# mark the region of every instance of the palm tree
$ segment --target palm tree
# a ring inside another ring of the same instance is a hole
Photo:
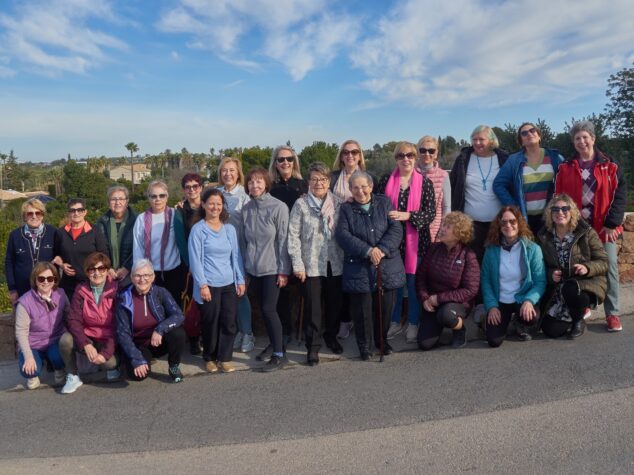
[[[137,152],[138,152],[139,148],[137,144],[133,142],[131,142],[127,144],[126,143],[125,147],[130,153],[131,159],[130,157],[131,175],[131,192],[135,191],[134,190],[134,180],[133,159],[133,154]]]

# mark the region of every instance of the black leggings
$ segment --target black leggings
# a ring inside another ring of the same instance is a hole
[[[168,354],[168,366],[172,366],[180,364],[181,360],[181,354],[185,347],[187,339],[185,332],[181,325],[164,334],[162,338],[162,343],[157,347],[151,346],[148,341],[133,340],[134,344],[140,350],[150,369],[150,362],[152,358],[160,357]],[[128,377],[133,380],[138,381],[146,379],[137,377],[134,373],[134,369],[129,358],[127,363],[128,373]]]
[[[444,328],[454,328],[458,323],[460,317],[464,319],[466,312],[465,305],[458,303],[451,302],[441,305],[433,312],[429,312],[422,308],[421,320],[417,337],[418,347],[425,351],[432,349],[437,344],[443,329]]]
[[[284,353],[282,331],[282,325],[277,310],[277,304],[280,290],[277,284],[277,275],[267,275],[258,277],[250,276],[250,284],[260,305],[262,317],[263,317],[269,338],[275,353]]]
[[[534,325],[537,320],[536,318],[529,322],[522,320],[520,316],[520,311],[521,305],[518,303],[514,303],[508,304],[499,302],[498,306],[501,316],[501,322],[497,325],[493,325],[487,322],[486,327],[486,336],[488,344],[492,347],[499,347],[504,340],[513,314],[515,314],[518,322],[527,326]]]
[[[582,291],[576,279],[569,279],[562,285],[561,292],[564,302],[567,307],[573,323],[582,319],[586,309],[590,306],[595,297],[590,292]],[[572,323],[551,317],[550,315],[545,315],[542,324],[542,330],[544,334],[552,338],[562,337],[570,328]]]

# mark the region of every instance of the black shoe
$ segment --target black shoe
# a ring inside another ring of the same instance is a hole
[[[270,344],[262,350],[256,357],[257,362],[258,361],[263,361],[267,360],[271,357],[273,352],[273,348],[272,344]]]
[[[532,336],[531,334],[525,325],[521,324],[517,324],[517,335],[520,341],[530,341],[532,340]]]
[[[275,371],[281,369],[286,365],[288,361],[286,357],[280,357],[276,355],[272,355],[270,359],[261,369],[262,372],[270,372]]]
[[[453,336],[452,347],[455,348],[460,348],[465,346],[466,344],[466,330],[464,326],[461,329],[453,331]]]
[[[336,338],[332,339],[329,339],[325,340],[326,345],[333,353],[338,355],[343,353],[343,349],[339,342],[338,342]]]
[[[372,359],[373,355],[372,353],[367,350],[363,350],[362,352],[361,350],[360,356],[362,361],[368,361]]]
[[[198,338],[194,338],[190,339],[190,354],[193,355],[199,355],[201,352],[201,350]]]
[[[385,342],[384,345],[384,349],[383,353],[385,356],[390,355],[393,353],[393,349],[389,343]]]
[[[568,339],[574,339],[580,337],[585,331],[585,323],[583,319],[573,322],[572,326],[568,334]]]
[[[174,383],[178,383],[182,381],[183,380],[183,376],[178,365],[174,365],[174,366],[169,367],[168,372]]]
[[[307,355],[307,364],[312,367],[318,365],[320,360],[319,361],[319,357],[318,353],[309,352]]]

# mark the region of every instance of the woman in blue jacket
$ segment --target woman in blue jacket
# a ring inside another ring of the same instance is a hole
[[[528,327],[534,327],[538,320],[536,305],[545,291],[546,279],[544,263],[541,248],[532,240],[533,236],[519,209],[512,206],[504,206],[491,224],[487,240],[487,245],[481,270],[481,291],[487,316],[486,335],[490,347],[499,347],[505,338],[512,315],[515,314],[518,322],[518,335],[522,341],[530,340],[531,336]]]
[[[493,190],[504,206],[518,206],[534,235],[536,235],[543,226],[542,216],[546,205],[554,193],[554,182],[559,165],[564,160],[557,150],[541,148],[541,131],[534,123],[526,122],[519,127],[517,133],[517,142],[521,149],[510,156],[500,170],[493,183]]]

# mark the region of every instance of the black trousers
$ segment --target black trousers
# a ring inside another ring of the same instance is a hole
[[[237,328],[236,320],[237,310],[237,295],[234,283],[223,287],[210,287],[212,297],[211,301],[198,304],[201,316],[202,343],[203,349],[202,356],[205,361],[217,361],[226,362],[232,360],[233,345]]]
[[[280,353],[284,352],[282,329],[282,325],[277,310],[277,306],[280,289],[276,286],[277,275],[269,275],[257,277],[250,275],[250,285],[260,305],[262,317],[263,317],[269,338],[275,353]]]
[[[487,322],[486,327],[486,336],[488,344],[492,347],[499,347],[505,339],[510,322],[514,313],[521,323],[528,326],[534,325],[537,320],[536,318],[529,322],[522,320],[520,316],[519,317],[521,305],[517,303],[512,303],[508,304],[499,302],[498,306],[501,316],[501,322],[497,325],[493,325]]]
[[[396,289],[389,290],[384,290],[381,298],[382,318],[383,328],[380,330],[377,304],[379,291],[375,291],[371,293],[359,293],[349,294],[350,300],[350,309],[355,327],[355,335],[359,350],[362,353],[368,351],[372,342],[377,349],[380,349],[380,336],[382,331],[384,345],[387,344],[387,333],[395,303],[396,293]]]
[[[580,290],[578,282],[574,279],[569,279],[562,286],[561,291],[564,302],[567,307],[573,323],[582,319],[586,309],[596,300],[596,296],[588,292]],[[571,323],[551,317],[550,315],[545,315],[542,324],[542,332],[546,335],[552,338],[557,338],[563,336],[571,327]]]
[[[437,307],[435,312],[429,312],[422,308],[421,318],[417,337],[417,341],[419,348],[426,351],[432,349],[439,341],[443,328],[452,328],[456,326],[460,318],[466,317],[466,309],[463,304],[452,302],[448,302]]]
[[[485,243],[486,239],[489,229],[491,222],[486,222],[474,221],[473,224],[474,235],[473,236],[473,240],[470,245],[470,246],[475,252],[478,263],[481,265],[483,259],[485,247]]]
[[[328,263],[328,277],[307,277],[303,285],[304,305],[304,333],[306,346],[309,352],[318,352],[321,346],[322,306],[325,307],[325,326],[324,337],[326,341],[335,339],[338,331],[342,300],[341,276],[332,276],[330,265]]]
[[[181,355],[186,345],[187,337],[183,327],[181,326],[175,328],[163,335],[162,342],[158,347],[151,346],[148,342],[134,339],[133,342],[141,352],[148,363],[154,358],[163,357],[166,353],[168,356],[168,366],[172,366],[180,364],[181,360]],[[133,380],[139,381],[145,379],[137,377],[134,373],[134,369],[129,359],[127,362],[128,373],[128,377]]]
[[[182,303],[181,294],[185,288],[186,278],[187,272],[182,264],[175,268],[167,271],[159,271],[155,270],[155,284],[168,290],[176,302],[178,306],[182,308]]]

